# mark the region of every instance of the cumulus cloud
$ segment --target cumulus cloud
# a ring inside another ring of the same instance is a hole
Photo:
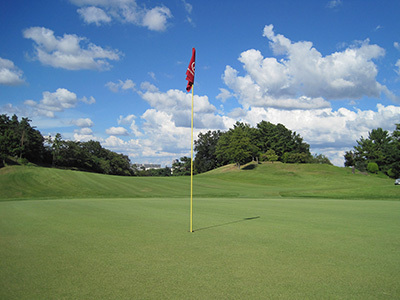
[[[91,6],[89,7],[84,7],[77,10],[77,11],[86,23],[93,23],[99,26],[103,23],[110,23],[112,19],[107,14],[103,9],[97,7]]]
[[[131,130],[132,134],[138,137],[142,136],[142,134],[135,120],[136,118],[136,116],[132,114],[125,117],[121,116],[119,116],[118,122],[119,126],[120,124],[125,125],[129,125],[129,126]]]
[[[176,126],[181,127],[190,127],[191,115],[191,95],[180,90],[172,89],[166,92],[154,91],[148,90],[144,92],[140,92],[141,97],[148,102],[151,107],[163,112],[167,113]],[[195,115],[194,120],[194,126],[197,128],[225,128],[224,119],[220,116],[216,115],[216,107],[210,103],[207,96],[202,96],[194,95],[194,111]]]
[[[64,88],[58,88],[54,93],[46,91],[42,93],[42,99],[38,101],[30,100],[25,100],[24,105],[33,109],[33,114],[53,118],[55,117],[55,112],[63,112],[64,110],[74,108],[80,100],[78,99],[76,94]],[[85,102],[86,96],[81,101]]]
[[[23,72],[17,67],[14,64],[11,60],[5,59],[0,57],[0,84],[3,85],[13,86],[18,85],[24,83],[23,74]]]
[[[72,120],[72,123],[77,126],[82,128],[87,127],[85,128],[92,127],[94,125],[93,121],[89,118],[79,118],[81,119]]]
[[[93,140],[101,140],[95,136],[94,135],[92,129],[87,127],[86,127],[75,130],[74,131],[74,136],[73,134],[74,140],[83,142]]]
[[[324,56],[308,41],[293,42],[284,36],[274,32],[273,25],[266,25],[263,34],[269,40],[269,44],[274,54],[284,56],[279,60],[273,57],[264,58],[260,51],[253,49],[247,50],[240,55],[239,60],[243,65],[245,75],[241,76],[238,71],[227,65],[223,77],[226,85],[233,90],[243,107],[269,107],[285,109],[318,109],[331,107],[327,100],[346,99],[360,99],[365,96],[372,97],[378,97],[383,93],[391,100],[397,101],[399,99],[385,86],[376,81],[378,70],[373,60],[379,58],[385,54],[385,50],[377,45],[371,45],[368,40],[357,42],[343,51]]]
[[[81,101],[87,104],[92,104],[96,103],[96,101],[94,97],[92,96],[91,95],[88,99],[85,95],[84,97],[82,97]]]
[[[136,90],[135,88],[136,84],[131,80],[129,79],[124,80],[126,81],[119,80],[116,83],[112,82],[107,82],[105,86],[109,88],[112,91],[116,93],[120,91],[121,90],[130,90],[134,91]]]
[[[34,40],[34,48],[33,59],[40,61],[42,64],[69,70],[80,70],[84,69],[99,70],[107,70],[111,68],[109,61],[118,61],[122,55],[118,50],[110,49],[105,49],[92,43],[89,43],[87,39],[73,34],[65,34],[61,37],[55,36],[52,30],[42,27],[31,27],[23,31],[23,37]]]
[[[141,83],[140,88],[145,91],[156,92],[160,91],[159,90],[157,87],[149,82],[146,81]]]
[[[98,26],[109,23],[113,20],[125,23],[130,23],[147,28],[153,31],[166,31],[168,24],[168,20],[173,17],[169,8],[165,6],[157,6],[149,9],[143,6],[138,5],[135,0],[74,0],[70,0],[71,3],[80,7],[77,11],[85,22],[89,24],[93,23]]]
[[[224,102],[228,99],[234,96],[234,95],[230,94],[232,93],[226,89],[222,88],[218,89],[220,90],[220,95],[219,93],[216,97],[216,99],[220,99],[223,103]]]
[[[126,128],[122,127],[113,127],[106,129],[106,133],[110,135],[119,136],[125,136],[129,135],[129,134]]]
[[[71,92],[66,89],[62,88],[58,88],[55,92],[52,93],[48,91],[42,92],[43,98],[38,102],[31,100],[27,100],[23,103],[26,105],[32,107],[36,110],[39,115],[44,115],[48,117],[55,118],[55,112],[61,112],[67,109],[75,107],[78,101],[78,99],[75,93]]]

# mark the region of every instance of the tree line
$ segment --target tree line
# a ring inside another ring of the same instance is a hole
[[[252,161],[278,161],[286,163],[318,163],[331,164],[328,158],[321,154],[313,156],[309,150],[310,146],[306,143],[300,135],[288,129],[282,124],[276,125],[266,121],[262,121],[252,128],[249,124],[237,122],[234,127],[225,132],[217,131],[210,131],[198,134],[198,139],[194,142],[196,155],[194,161],[194,168],[196,173],[202,173],[224,165],[234,163],[238,168],[242,165]]]
[[[364,172],[366,171],[372,173],[382,172],[393,178],[400,178],[400,124],[395,124],[396,128],[390,135],[388,131],[381,128],[374,129],[369,133],[367,138],[362,137],[356,141],[357,143],[353,150],[347,151],[344,156],[345,160],[345,166],[351,167],[360,171]]]
[[[143,170],[132,165],[128,156],[111,151],[102,147],[98,141],[83,142],[63,140],[59,133],[52,137],[43,137],[39,131],[30,125],[31,120],[27,118],[18,119],[16,115],[9,117],[4,114],[0,116],[0,167],[5,165],[10,158],[25,163],[30,162],[62,168],[76,169],[106,174],[132,176],[175,176],[190,175],[191,158],[183,157],[173,162],[172,169],[166,167],[161,169]],[[225,132],[219,131],[209,131],[205,133],[200,133],[194,143],[195,156],[194,163],[194,174],[202,173],[234,162],[238,167],[251,161],[280,161],[286,163],[322,163],[331,164],[328,158],[321,154],[312,156],[309,150],[309,145],[305,143],[300,135],[291,131],[281,124],[275,125],[269,122],[263,121],[253,128],[248,124],[237,122],[232,128]]]
[[[0,167],[15,160],[15,159],[21,163],[31,162],[56,167],[70,168],[106,174],[127,176],[134,175],[134,171],[131,166],[128,156],[111,151],[102,147],[98,141],[92,141],[84,142],[63,140],[58,132],[55,137],[43,137],[39,131],[30,125],[31,120],[27,118],[22,118],[20,122],[15,114],[11,118],[4,114],[0,116]]]

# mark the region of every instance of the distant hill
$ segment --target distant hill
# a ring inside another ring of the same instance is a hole
[[[319,164],[287,164],[276,162],[275,163],[249,164],[239,169],[233,165],[228,165],[194,177],[194,197],[201,198],[290,198],[305,197],[343,199],[367,199],[400,200],[400,186],[394,186],[394,181],[383,175],[365,175],[360,173],[352,174],[351,169]],[[51,168],[47,168],[32,166],[9,166],[0,169],[0,200],[50,199],[69,198],[75,199],[86,198],[154,198],[173,197],[182,198],[189,197],[190,177],[125,177]]]

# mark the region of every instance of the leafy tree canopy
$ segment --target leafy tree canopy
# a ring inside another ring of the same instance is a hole
[[[376,173],[379,170],[394,178],[400,177],[400,124],[395,124],[396,127],[392,134],[381,128],[374,129],[369,133],[367,138],[362,137],[357,141],[357,144],[352,151],[347,151],[344,156],[345,160],[345,166],[353,166],[361,171],[368,171],[372,173]]]

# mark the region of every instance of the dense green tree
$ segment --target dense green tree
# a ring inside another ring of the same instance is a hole
[[[191,158],[184,156],[185,157],[181,157],[179,160],[175,160],[172,165],[172,175],[175,176],[191,175]]]
[[[30,125],[31,120],[27,118],[22,118],[20,122],[17,116],[13,115],[11,118],[4,114],[0,116],[0,154],[3,165],[8,156],[16,158],[28,160],[34,162],[42,162],[43,160],[45,150],[44,143],[44,139],[40,132]]]
[[[354,148],[354,151],[346,152],[345,157],[345,166],[353,166],[361,171],[371,171],[371,162],[377,165],[379,170],[392,177],[396,177],[400,176],[400,124],[396,124],[396,128],[390,136],[389,132],[380,128],[374,129],[369,133],[368,138],[361,137],[357,142],[357,144]]]
[[[269,149],[267,152],[261,155],[261,160],[264,161],[269,161],[273,162],[278,160],[279,156],[277,155],[276,154],[274,150],[273,149]]]
[[[212,132],[210,131],[205,134],[200,134],[198,139],[195,143],[196,156],[195,163],[196,170],[201,173],[229,163],[235,163],[239,166],[252,160],[258,160],[258,157],[266,158],[265,153],[274,151],[275,155],[270,158],[286,162],[301,162],[330,163],[326,157],[312,157],[309,151],[309,145],[303,141],[302,137],[295,132],[290,131],[282,124],[275,125],[269,122],[263,121],[254,128],[247,124],[237,122],[234,127],[225,132]]]
[[[240,166],[250,161],[258,156],[259,149],[256,144],[257,137],[256,135],[256,131],[247,124],[237,122],[234,127],[220,137],[216,149],[216,155],[218,160],[224,163],[235,163],[240,169]]]
[[[194,141],[194,148],[196,155],[194,161],[194,167],[197,173],[201,173],[206,172],[215,168],[221,166],[221,163],[218,159],[216,153],[216,149],[219,139],[223,133],[219,131],[209,131],[205,134],[201,133],[198,135],[198,139]]]
[[[378,164],[374,162],[370,162],[369,164],[368,162],[367,168],[368,172],[373,173],[378,173],[379,169]]]
[[[275,125],[269,122],[263,121],[257,124],[258,132],[258,144],[262,153],[264,153],[271,149],[275,151],[281,161],[283,161],[283,153],[305,153],[309,154],[309,145],[303,141],[300,135],[287,129],[284,125],[280,124]]]
[[[57,133],[53,140],[51,136],[46,139],[47,149],[44,144],[45,140],[39,131],[30,125],[31,120],[27,118],[22,118],[20,122],[15,114],[10,118],[6,115],[0,115],[0,166],[5,164],[7,157],[12,157],[40,163],[52,163],[53,166],[61,167],[74,168],[107,174],[122,175],[133,175],[128,156],[122,154],[118,154],[109,150],[102,148],[98,141],[81,142],[77,141],[68,141],[62,140],[61,134]]]

